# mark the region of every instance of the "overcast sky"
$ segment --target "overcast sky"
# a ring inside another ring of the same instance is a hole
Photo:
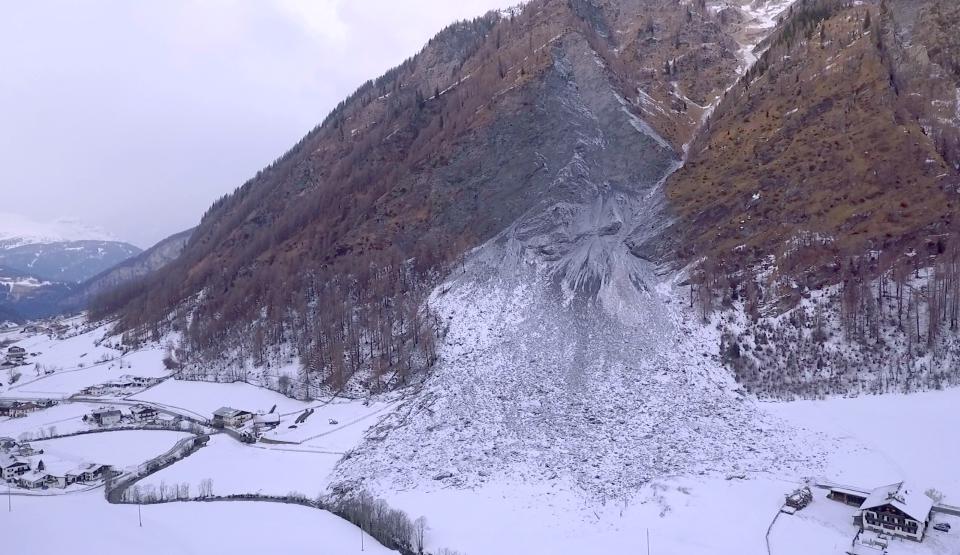
[[[211,201],[232,190],[296,142],[354,88],[418,51],[430,37],[450,22],[516,4],[518,0],[35,0],[3,3],[0,28],[0,211],[18,212],[37,220],[80,219],[144,248],[170,234],[194,226]]]

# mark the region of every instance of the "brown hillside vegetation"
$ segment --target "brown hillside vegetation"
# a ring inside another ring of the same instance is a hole
[[[771,256],[779,274],[814,288],[838,281],[843,260],[875,249],[904,254],[909,246],[925,247],[934,235],[952,230],[958,203],[957,176],[917,118],[912,116],[896,86],[889,45],[881,38],[881,29],[895,24],[886,10],[881,18],[879,4],[821,1],[805,1],[796,5],[758,64],[724,99],[709,123],[708,131],[693,145],[688,163],[669,180],[668,196],[679,217],[674,227],[685,260],[706,255],[706,269],[722,267],[721,273],[734,274],[751,265],[756,269]]]
[[[534,0],[512,17],[495,13],[445,29],[415,57],[358,90],[285,155],[208,210],[181,258],[148,280],[101,297],[94,307],[94,317],[120,312],[119,328],[139,337],[158,337],[164,329],[184,329],[184,354],[196,360],[223,361],[223,354],[268,365],[277,345],[286,345],[303,364],[301,393],[318,383],[340,388],[362,369],[370,370],[369,388],[406,381],[412,371],[430,362],[436,322],[422,321],[419,308],[427,290],[468,250],[497,234],[548,193],[560,167],[575,154],[577,129],[556,91],[568,78],[562,69],[569,52],[592,54],[624,101],[624,116],[642,115],[675,149],[689,140],[701,114],[695,104],[704,105],[732,80],[736,46],[701,1],[685,5],[671,0]]]

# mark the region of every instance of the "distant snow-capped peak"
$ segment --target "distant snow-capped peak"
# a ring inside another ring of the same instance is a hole
[[[0,212],[0,249],[8,249],[24,245],[56,243],[60,242],[89,240],[94,241],[118,241],[117,238],[100,228],[74,219],[63,219],[47,222],[36,221],[19,214]]]

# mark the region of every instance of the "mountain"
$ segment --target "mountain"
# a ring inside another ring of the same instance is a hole
[[[183,254],[125,306],[102,306],[102,314],[121,308],[121,328],[147,331],[179,305],[194,314],[187,339],[193,353],[221,351],[227,343],[244,342],[260,363],[269,356],[299,356],[311,369],[310,383],[341,386],[356,374],[377,383],[403,380],[432,357],[427,325],[418,319],[418,307],[432,286],[471,249],[496,236],[520,218],[565,193],[562,183],[579,170],[570,160],[587,152],[580,116],[593,108],[625,118],[629,127],[615,126],[600,138],[605,152],[620,153],[604,161],[600,183],[657,182],[676,166],[708,106],[736,74],[741,47],[704,6],[638,0],[631,2],[535,2],[515,15],[492,14],[445,29],[414,58],[357,91],[295,147],[232,194],[212,205]],[[584,108],[564,96],[567,86],[603,86],[614,101]],[[585,85],[572,85],[574,64],[588,58],[599,73],[584,76]],[[357,347],[372,327],[395,330],[396,338],[375,334],[373,349]],[[653,146],[649,160],[633,166],[635,141]],[[343,314],[359,311],[357,329],[337,329]],[[610,237],[618,237],[631,222],[610,223]],[[404,368],[384,378],[385,369],[399,365]],[[544,253],[562,245],[543,244]]]
[[[41,222],[16,213],[0,213],[0,249],[5,249],[34,244],[40,244],[59,243],[84,240],[89,241],[116,242],[117,239],[102,229],[75,220],[63,219],[50,222]]]
[[[71,285],[43,280],[31,275],[13,269],[0,267],[0,320],[17,322],[48,317],[60,313],[60,301],[71,292]]]
[[[883,12],[875,6],[825,1],[799,5],[768,43],[747,76],[727,93],[692,148],[686,165],[666,184],[671,205],[680,216],[672,226],[682,237],[669,247],[683,254],[683,261],[706,255],[714,266],[757,273],[759,264],[773,264],[782,275],[817,289],[836,281],[837,261],[873,250],[892,252],[927,251],[929,238],[956,230],[953,214],[960,201],[956,134],[960,128],[959,68],[936,65],[929,55],[931,49],[956,62],[960,47],[948,54],[935,38],[949,35],[958,13],[954,3],[929,2],[924,10],[915,2],[885,2]],[[906,30],[903,18],[938,12],[949,3],[953,19],[938,20],[916,32]],[[922,43],[929,38],[935,45],[928,50]]]
[[[783,502],[779,482],[770,497],[734,489],[761,474],[779,480],[832,473],[830,446],[775,418],[754,400],[906,392],[960,385],[960,260],[955,217],[960,186],[954,137],[960,126],[956,3],[937,0],[841,1],[534,0],[518,9],[452,25],[401,66],[360,88],[287,153],[209,209],[178,258],[127,289],[94,302],[92,317],[114,316],[125,343],[176,340],[177,379],[252,381],[290,395],[333,403],[342,395],[384,403],[373,425],[330,471],[326,503],[347,515],[351,499],[387,515],[375,496],[408,513],[450,514],[449,530],[493,529],[491,514],[520,507],[531,521],[603,523],[604,530],[582,544],[645,520],[624,517],[631,503],[650,504],[649,523],[673,509],[689,524],[688,505],[716,494],[712,513],[768,506],[760,530]],[[687,551],[711,550],[713,540],[677,533]],[[722,490],[687,489],[677,476],[722,483]],[[847,450],[862,470],[864,452]]]
[[[61,242],[23,245],[0,250],[0,265],[37,276],[42,279],[63,283],[79,283],[140,253],[140,249],[130,244],[112,241],[83,241]],[[27,238],[19,238],[14,241],[23,241]]]
[[[85,309],[90,301],[100,295],[119,294],[138,283],[152,273],[159,270],[180,256],[195,230],[191,229],[173,235],[162,240],[152,247],[111,267],[79,284],[61,304],[63,309],[69,311]]]
[[[93,317],[119,315],[116,331],[146,341],[177,333],[181,378],[237,380],[237,375],[297,396],[366,395],[402,388],[403,397],[336,469],[336,494],[478,487],[501,479],[564,485],[601,504],[638,489],[659,475],[736,474],[746,466],[772,472],[816,467],[822,452],[796,452],[791,433],[748,402],[748,394],[781,398],[931,389],[960,383],[960,259],[954,216],[960,186],[954,137],[958,127],[956,9],[950,1],[805,1],[535,0],[518,9],[452,25],[401,66],[360,88],[287,153],[209,209],[178,258],[123,294],[104,297],[93,307]]]
[[[64,283],[79,283],[141,252],[139,248],[117,240],[101,229],[71,220],[60,220],[52,222],[39,222],[16,214],[4,213],[0,215],[0,266],[45,280]]]

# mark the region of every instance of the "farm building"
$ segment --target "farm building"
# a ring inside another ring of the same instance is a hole
[[[213,425],[221,427],[240,427],[246,422],[253,418],[252,414],[248,412],[228,407],[223,407],[213,412]]]
[[[862,504],[860,508],[863,529],[911,539],[921,542],[929,522],[934,501],[922,492],[910,489],[902,482],[881,487],[872,491]]]
[[[842,487],[831,487],[827,496],[829,499],[849,505],[859,507],[863,504],[867,497],[868,493],[855,489]]]
[[[24,348],[17,346],[13,346],[8,349],[6,356],[6,360],[11,363],[16,365],[23,364],[27,355],[27,354]]]
[[[278,426],[280,422],[280,415],[275,412],[265,414],[259,414],[254,417],[254,423],[262,429],[272,429]]]
[[[39,404],[32,402],[23,402],[8,400],[0,400],[0,416],[21,417],[29,413],[42,408]]]
[[[46,487],[46,476],[43,472],[35,471],[30,471],[19,476],[16,480],[18,486],[27,489],[40,489]]]
[[[30,467],[27,463],[7,455],[0,455],[0,473],[2,473],[2,478],[7,481],[11,481],[23,474],[30,471]]]
[[[111,426],[119,424],[123,415],[118,409],[107,409],[105,410],[99,410],[92,413],[93,420],[100,426]]]
[[[152,407],[144,405],[136,405],[130,409],[132,416],[139,421],[147,421],[156,418],[158,413],[157,410]]]
[[[71,471],[66,473],[65,477],[70,483],[81,482],[79,483],[92,482],[98,480],[103,477],[104,473],[107,469],[106,465],[87,463]]]

